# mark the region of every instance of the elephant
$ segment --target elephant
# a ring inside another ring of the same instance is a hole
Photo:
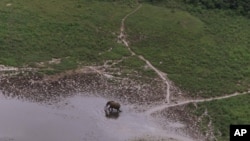
[[[105,109],[108,109],[109,112],[113,112],[113,109],[116,109],[118,111],[116,112],[121,112],[120,108],[121,106],[118,102],[112,101],[108,101],[106,104]]]

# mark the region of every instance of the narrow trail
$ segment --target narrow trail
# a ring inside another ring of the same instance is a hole
[[[142,56],[140,54],[139,58],[147,63],[148,66],[156,72],[159,77],[163,80],[167,87],[166,94],[166,100],[165,98],[166,103],[170,103],[170,85],[167,79],[166,78],[166,74],[163,72],[162,72],[156,68],[147,60]]]
[[[141,7],[142,6],[141,3],[138,7],[131,12],[126,15],[122,20],[121,22],[120,33],[118,37],[118,40],[122,42],[127,48],[128,46],[128,49],[132,55],[136,55],[135,54],[129,47],[128,41],[126,40],[125,31],[125,23],[124,23],[127,18],[131,15],[138,11]]]
[[[235,92],[237,93],[235,93],[231,94],[223,96],[222,96],[211,98],[200,99],[192,100],[183,101],[178,103],[172,104],[165,104],[157,106],[147,110],[147,111],[144,112],[148,115],[150,115],[158,111],[164,110],[165,108],[176,107],[174,106],[179,106],[191,103],[197,103],[206,102],[210,101],[217,100],[225,99],[237,96],[248,94],[250,93],[250,90],[242,93]]]
[[[124,23],[127,18],[131,15],[138,11],[141,7],[142,5],[140,4],[136,9],[129,13],[123,18],[121,22],[120,33],[118,37],[118,41],[124,44],[127,48],[133,57],[134,55],[138,56],[138,58],[145,62],[149,67],[157,73],[157,74],[163,81],[166,85],[167,86],[166,95],[166,100],[165,98],[166,103],[170,103],[170,85],[167,79],[166,78],[166,74],[163,72],[162,72],[151,64],[152,63],[143,57],[144,56],[138,55],[134,52],[133,52],[129,46],[129,44],[127,40],[126,41],[125,28],[125,23]]]

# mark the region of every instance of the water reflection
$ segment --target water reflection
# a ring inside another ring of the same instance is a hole
[[[114,119],[118,119],[118,118],[120,114],[120,112],[116,111],[109,111],[108,109],[104,109],[105,113],[105,115],[107,118]]]

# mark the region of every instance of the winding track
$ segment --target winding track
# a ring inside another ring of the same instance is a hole
[[[250,92],[250,90],[242,93],[235,92],[237,93],[235,93],[223,96],[216,97],[210,98],[200,99],[188,100],[173,104],[165,104],[157,106],[147,110],[145,113],[148,115],[149,115],[158,111],[164,110],[165,108],[176,107],[174,106],[179,106],[191,103],[198,103],[211,101],[216,100],[224,99],[233,97],[242,95],[249,94]]]
[[[166,95],[166,100],[165,98],[166,103],[170,103],[170,85],[167,79],[166,78],[166,74],[163,72],[162,72],[151,64],[151,62],[146,59],[141,55],[138,56],[135,52],[133,52],[129,46],[129,44],[127,40],[126,41],[125,28],[125,23],[124,23],[127,18],[131,15],[138,11],[141,7],[142,5],[140,4],[136,9],[129,13],[123,18],[121,22],[120,33],[118,37],[118,41],[119,39],[128,49],[132,56],[137,55],[139,59],[140,59],[146,63],[149,67],[157,73],[157,74],[163,81],[166,85],[167,86]]]
[[[236,96],[248,94],[250,93],[250,90],[246,91],[247,92],[238,93],[238,92],[231,94],[223,96],[216,97],[210,98],[201,99],[197,99],[182,101],[178,103],[170,103],[170,85],[168,79],[167,81],[166,73],[162,72],[151,64],[150,62],[141,55],[137,55],[136,53],[132,51],[127,40],[126,41],[125,28],[125,21],[128,17],[136,12],[140,9],[142,5],[140,4],[138,7],[124,17],[121,22],[120,33],[118,37],[118,40],[124,44],[128,49],[132,56],[136,55],[140,59],[146,63],[149,67],[157,73],[157,74],[163,81],[166,85],[167,86],[166,95],[166,104],[159,105],[145,111],[146,115],[150,115],[155,112],[163,110],[163,109],[172,107],[179,106],[191,103],[197,103],[223,99],[230,98]]]

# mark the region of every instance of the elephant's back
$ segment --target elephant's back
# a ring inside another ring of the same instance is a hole
[[[120,108],[121,107],[120,103],[115,103],[117,104],[117,108]]]
[[[114,107],[118,109],[121,107],[120,103],[116,102],[114,102],[113,104],[113,108]]]

